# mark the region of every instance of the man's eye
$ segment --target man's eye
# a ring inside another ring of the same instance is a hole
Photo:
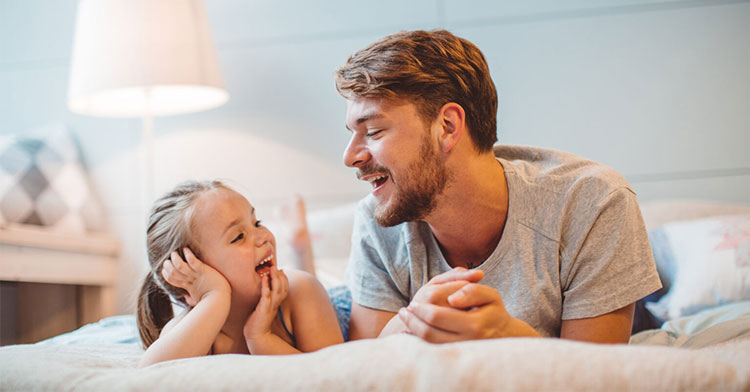
[[[372,137],[377,135],[381,133],[384,130],[373,130],[375,131],[371,131],[366,134],[367,137]]]
[[[255,224],[255,227],[259,227],[263,224],[261,224],[261,220],[257,220]]]
[[[233,243],[234,243],[244,238],[244,233],[240,233],[230,242]]]

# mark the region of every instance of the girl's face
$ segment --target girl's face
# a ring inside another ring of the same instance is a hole
[[[255,210],[243,196],[234,191],[223,188],[218,188],[200,195],[196,201],[192,225],[199,244],[201,260],[215,269],[226,278],[232,289],[232,297],[238,296],[248,301],[257,301],[260,295],[261,274],[265,274],[276,267],[276,247],[274,235],[255,217]]]

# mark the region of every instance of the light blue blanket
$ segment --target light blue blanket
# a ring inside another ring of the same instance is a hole
[[[706,309],[693,315],[671,320],[664,323],[661,328],[643,331],[631,337],[630,344],[669,346],[689,348],[699,348],[736,339],[746,336],[750,336],[750,301],[741,301],[714,307]]]
[[[663,324],[661,328],[643,331],[631,337],[630,344],[647,345],[672,346],[691,348],[698,348],[728,341],[750,335],[750,301],[743,301],[710,308],[691,316],[671,320]],[[74,331],[39,342],[39,344],[140,344],[135,315],[122,315],[102,319],[98,322],[86,325]],[[348,333],[348,327],[351,308],[351,295],[345,286],[330,288],[328,292],[335,309],[346,340]]]
[[[120,315],[103,319],[95,323],[88,324],[74,331],[53,337],[38,343],[39,344],[141,344],[135,315]],[[339,286],[329,289],[328,293],[335,310],[345,340],[348,340],[348,331],[351,307],[351,295],[346,286]]]

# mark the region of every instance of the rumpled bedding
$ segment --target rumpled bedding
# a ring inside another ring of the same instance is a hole
[[[686,318],[673,320],[656,330],[645,331],[633,336],[629,345],[601,345],[546,338],[498,339],[434,345],[407,334],[335,345],[314,353],[286,356],[217,355],[163,362],[143,369],[135,368],[143,351],[138,341],[134,315],[113,317],[36,344],[0,347],[0,390],[47,390],[106,391],[154,390],[351,391],[556,390],[750,390],[750,302],[739,302],[708,310]]]
[[[374,391],[545,390],[750,390],[750,337],[700,349],[630,345],[600,345],[553,339],[501,339],[434,345],[408,335],[397,335],[382,339],[358,341],[329,347],[314,353],[286,356],[219,355],[169,361],[141,369],[134,368],[142,352],[137,344],[17,345],[0,348],[0,390],[67,390],[88,391],[115,390],[223,390],[282,391],[286,390],[325,391],[363,390]]]
[[[727,304],[708,309],[691,316],[682,317],[665,322],[660,328],[644,331],[631,337],[630,343],[689,348],[701,348],[745,337],[750,337],[750,301],[740,301],[733,303]]]

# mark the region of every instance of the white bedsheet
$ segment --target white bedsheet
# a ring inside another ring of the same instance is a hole
[[[134,368],[142,351],[134,344],[69,345],[19,345],[0,348],[0,390],[11,390],[226,390],[281,391],[286,390],[429,391],[496,390],[750,390],[750,339],[742,339],[701,349],[628,345],[597,345],[553,339],[502,339],[439,345],[429,344],[409,335],[398,335],[383,339],[360,341],[330,347],[314,353],[288,356],[221,355],[169,361],[141,369]]]
[[[34,345],[0,347],[0,390],[182,390],[302,390],[443,391],[478,390],[750,390],[750,302],[739,302],[704,311],[688,318],[674,320],[657,330],[645,331],[633,337],[630,345],[597,345],[554,339],[500,339],[440,345],[428,344],[412,336],[402,335],[376,340],[359,341],[335,346],[310,354],[282,356],[222,355],[170,361],[142,369],[134,368],[143,352],[138,341],[134,315],[111,317]]]

